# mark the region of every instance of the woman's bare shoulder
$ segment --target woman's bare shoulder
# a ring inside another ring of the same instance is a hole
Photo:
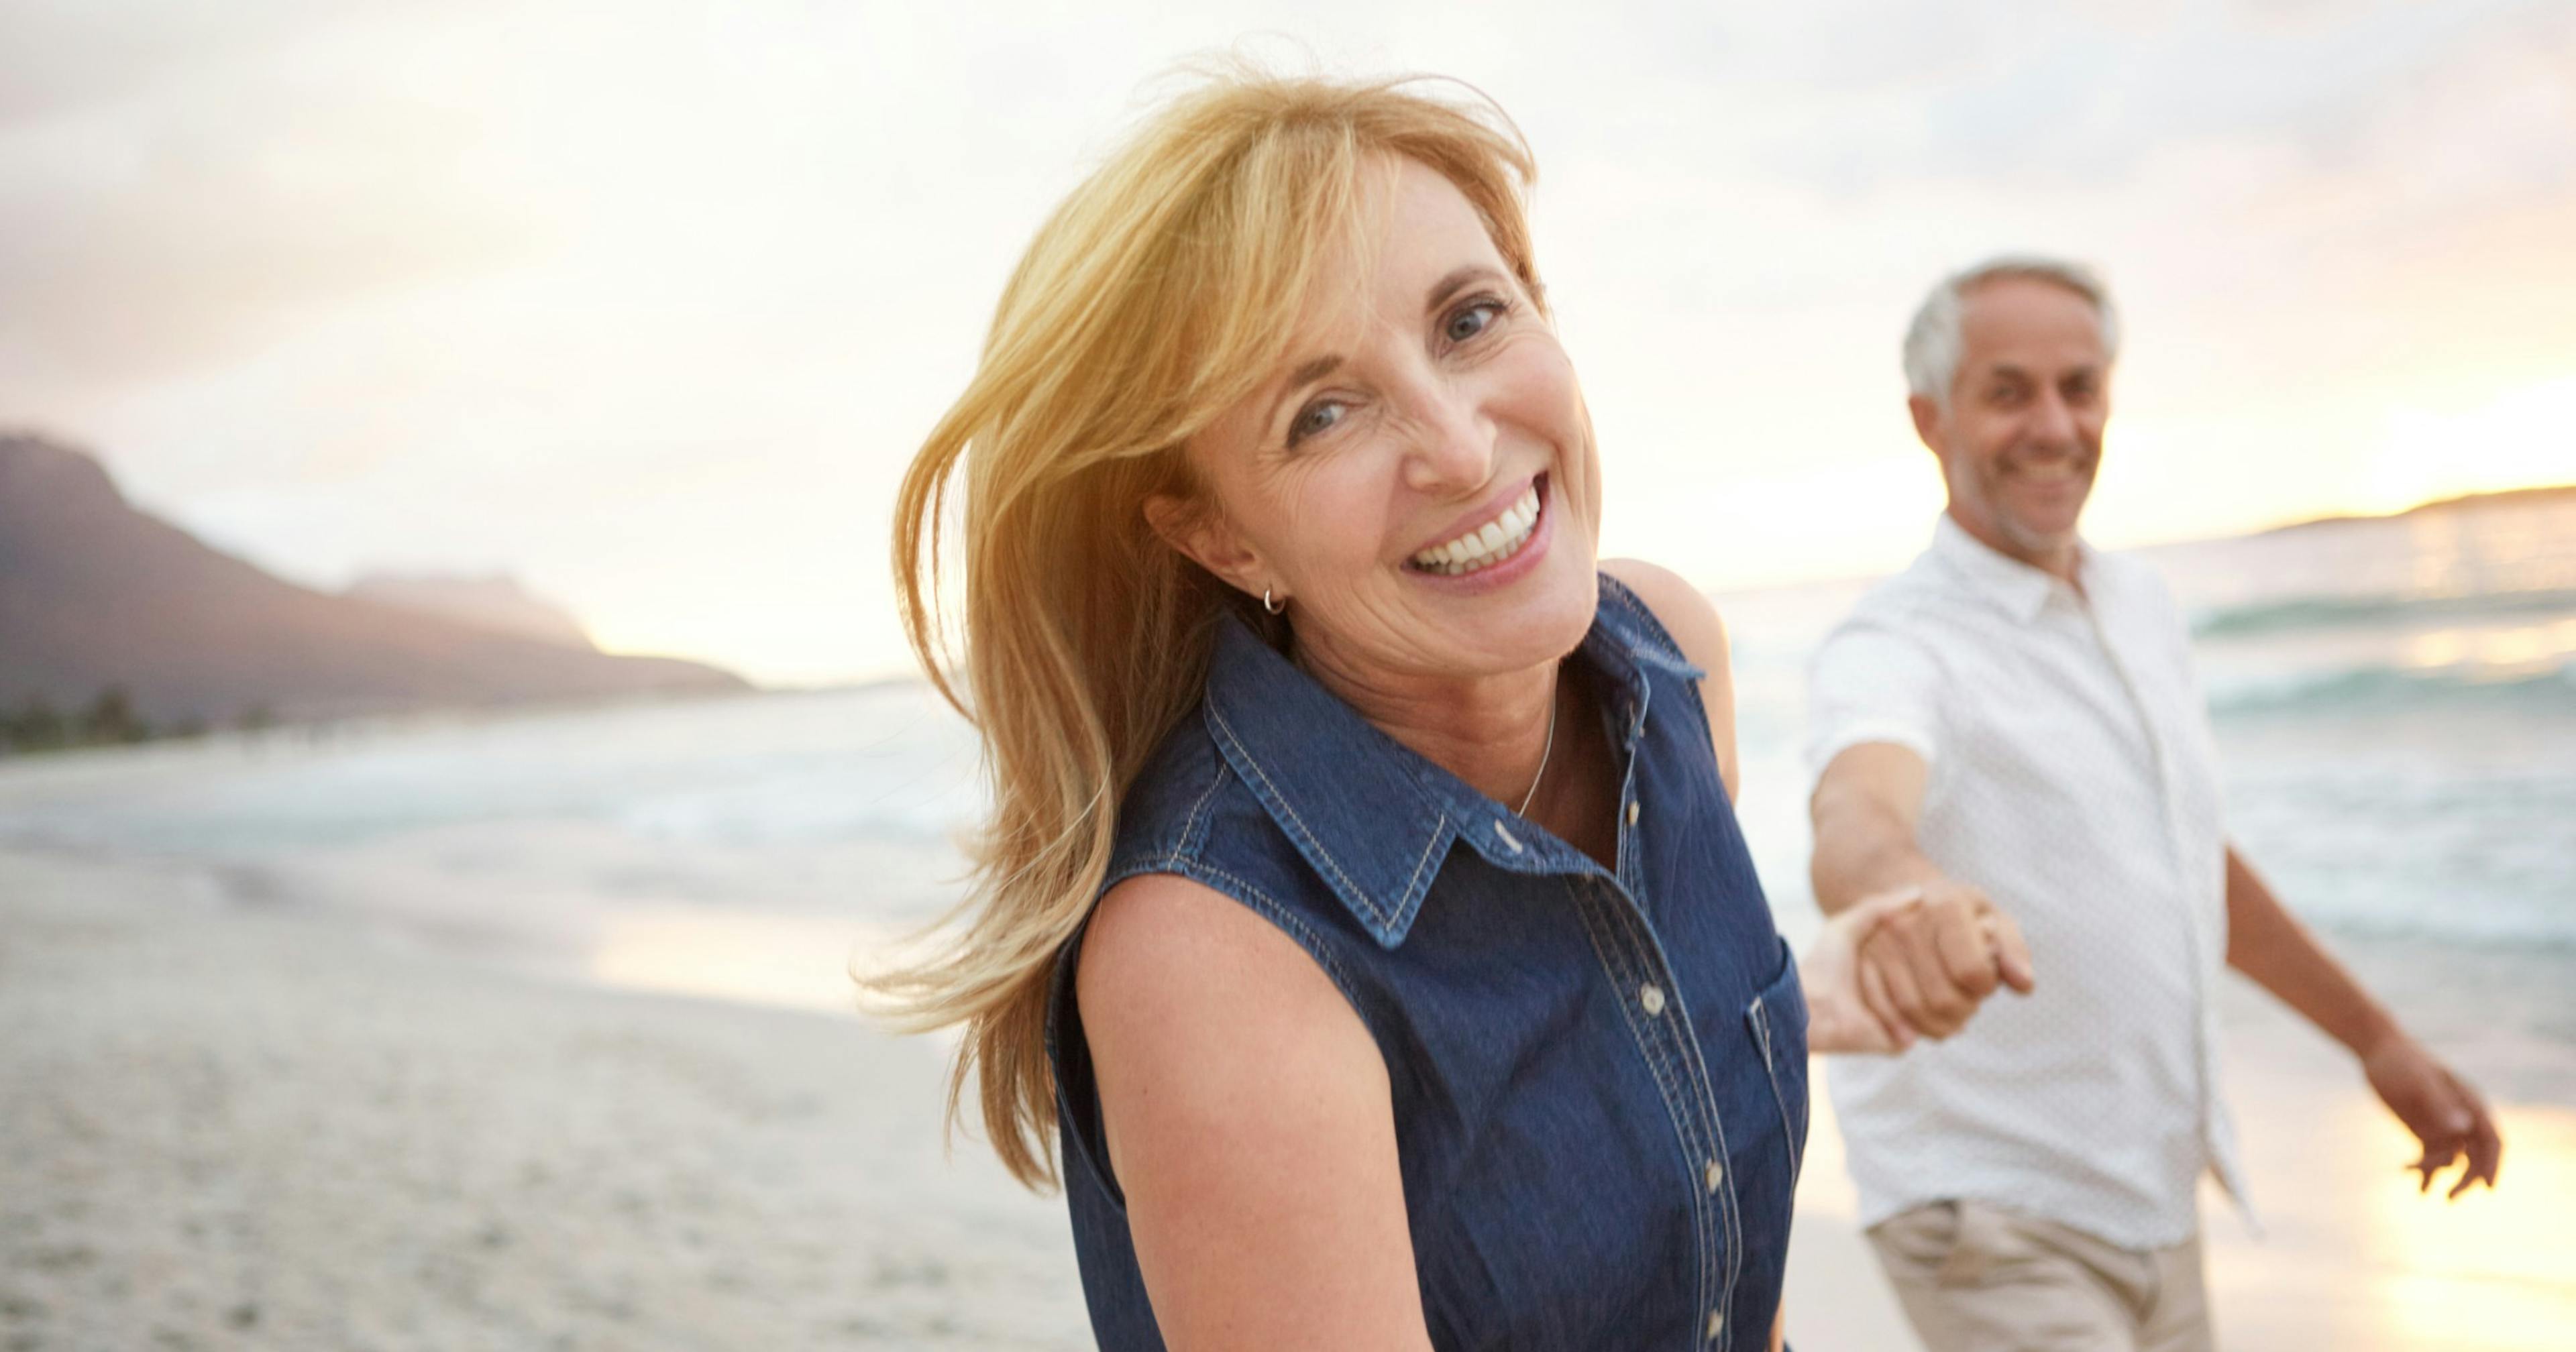
[[[1319,1001],[1346,1008],[1346,1002],[1313,955],[1252,906],[1195,879],[1171,873],[1145,873],[1118,882],[1102,897],[1087,929],[1076,977],[1076,993],[1088,1024],[1100,1013],[1125,1012],[1152,1018],[1197,1000],[1224,999],[1230,1004],[1305,1006]]]
[[[1337,985],[1289,934],[1244,903],[1187,878],[1157,873],[1124,880],[1104,895],[1086,938],[1076,981],[1112,1165],[1125,1194],[1130,1230],[1158,1320],[1174,1348],[1264,1343],[1427,1350],[1404,1206],[1388,1079],[1379,1050]],[[1315,1289],[1343,1293],[1331,1303],[1308,1298]]]
[[[1343,993],[1312,953],[1253,907],[1191,878],[1159,873],[1124,879],[1103,897],[1087,931],[1075,979],[1075,993],[1105,1100],[1118,1101],[1128,1090],[1150,1085],[1164,1110],[1208,1118],[1260,1108],[1278,1084],[1277,1064],[1291,1064],[1316,1074],[1341,1073],[1375,1078],[1383,1094],[1384,1068],[1374,1042]],[[1247,1046],[1264,1049],[1261,1057],[1242,1054]]]
[[[1600,562],[1599,569],[1628,587],[1647,606],[1692,663],[1713,674],[1726,671],[1728,649],[1726,631],[1716,606],[1705,594],[1673,570],[1637,559],[1613,559]]]

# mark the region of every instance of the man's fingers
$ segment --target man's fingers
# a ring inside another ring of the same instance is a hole
[[[2419,1194],[2427,1193],[2436,1177],[2459,1156],[2458,1148],[2447,1142],[2437,1143],[2427,1140],[2421,1160],[2408,1167],[2420,1173]]]
[[[2034,968],[2027,944],[2017,925],[2008,915],[1997,910],[1988,912],[1983,919],[1983,928],[1988,939],[1997,972],[2002,982],[2019,993],[2030,994],[2035,988]]]
[[[1858,981],[1863,1005],[1892,1044],[1901,1051],[1911,1046],[1913,1038],[1877,964],[1865,958],[1856,962]]]
[[[1964,911],[1934,913],[1932,939],[1949,983],[1968,998],[1980,1001],[1994,991],[1998,982],[1998,967],[1990,945],[1990,936],[1983,917]]]
[[[1973,1009],[1975,1002],[1950,979],[1937,932],[1943,922],[1939,915],[1928,910],[1909,925],[1892,926],[1904,941],[1902,948],[1917,1002],[1917,1030],[1941,1039],[1957,1032]]]
[[[1864,957],[1864,965],[1881,978],[1890,1005],[1899,1025],[1910,1033],[1930,1033],[1928,1016],[1914,974],[1914,969],[1901,936],[1889,930],[1882,930],[1872,941]]]
[[[2469,1099],[2475,1120],[2466,1148],[2468,1162],[2463,1175],[2452,1195],[2456,1196],[2467,1189],[2472,1181],[2482,1179],[2490,1189],[2494,1189],[2500,1167],[2501,1138],[2489,1112],[2465,1086],[2460,1086],[2462,1094]]]

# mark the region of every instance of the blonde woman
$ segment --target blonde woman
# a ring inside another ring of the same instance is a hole
[[[1735,755],[1723,633],[1709,603],[1666,571],[1595,559],[1603,470],[1571,363],[1552,330],[1521,204],[1531,161],[1500,115],[1390,84],[1230,77],[1167,106],[1065,202],[1033,241],[1002,299],[979,371],[907,475],[895,548],[915,646],[982,731],[994,798],[966,923],[943,959],[874,983],[920,1027],[965,1023],[955,1086],[975,1085],[993,1146],[1020,1179],[1065,1187],[1095,1332],[1104,1348],[1762,1348],[1772,1343],[1807,1106],[1808,1011],[1731,812]],[[963,615],[940,614],[939,522],[963,477]],[[1856,1011],[1844,1042],[1882,1045],[1890,1032]]]

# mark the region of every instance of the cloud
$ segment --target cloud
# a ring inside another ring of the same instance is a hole
[[[182,6],[139,0],[8,0],[0,5],[0,26],[11,39],[0,47],[0,130],[131,96],[272,44],[354,8],[331,0],[236,0],[227,4]]]
[[[2133,323],[2101,524],[2133,540],[2291,514],[2383,444],[2384,402],[2474,408],[2576,364],[2576,278],[2563,262],[2576,204],[2576,10],[2524,0],[2081,6],[1960,3],[1391,5],[1378,1],[935,5],[640,1],[606,19],[575,3],[452,5],[255,0],[180,8],[69,1],[15,9],[0,80],[0,415],[97,441],[136,495],[296,575],[329,584],[372,564],[518,569],[619,639],[800,677],[900,665],[881,561],[895,475],[968,374],[1000,285],[1041,218],[1193,54],[1240,46],[1291,68],[1452,73],[1496,97],[1537,146],[1540,253],[1611,462],[1611,542],[1713,583],[1869,567],[1915,546],[1938,491],[1902,420],[1895,335],[1923,286],[1972,255],[2029,244],[2105,263]]]
[[[397,39],[410,20],[405,7],[272,3],[171,12],[67,6],[25,15],[0,61],[0,86],[14,90],[0,114],[0,276],[0,367],[9,373],[1,394],[138,381],[255,350],[331,304],[355,295],[483,271],[527,254],[544,236],[541,206],[476,154],[491,126],[473,114],[384,84],[351,54]]]
[[[2440,5],[2393,3],[2308,6],[2295,23],[2203,5],[2042,9],[1986,2],[1903,7],[1872,17],[1849,13],[1840,31],[1817,25],[1787,39],[1811,64],[1849,60],[1886,76],[1853,91],[1827,79],[1793,79],[1772,112],[1752,128],[1754,151],[1771,172],[1853,196],[1924,178],[1970,177],[1996,186],[2066,184],[2095,188],[2118,182],[2167,147],[2197,140],[2281,139],[2328,165],[2353,153],[2357,136],[2380,125],[2390,104],[2482,52],[2542,41],[2566,42],[2567,11],[2544,0],[2470,0]],[[1933,59],[1915,63],[1904,54],[1929,31],[1950,34]]]

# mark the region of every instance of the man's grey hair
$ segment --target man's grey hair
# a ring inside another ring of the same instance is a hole
[[[1996,256],[1944,278],[1928,294],[1910,322],[1903,344],[1903,366],[1910,392],[1947,406],[1963,350],[1963,319],[1966,296],[1986,283],[2005,278],[2029,278],[2058,284],[2084,297],[2095,310],[2106,361],[2116,359],[2120,335],[2117,313],[2105,283],[2095,271],[2080,263],[2030,253]]]

